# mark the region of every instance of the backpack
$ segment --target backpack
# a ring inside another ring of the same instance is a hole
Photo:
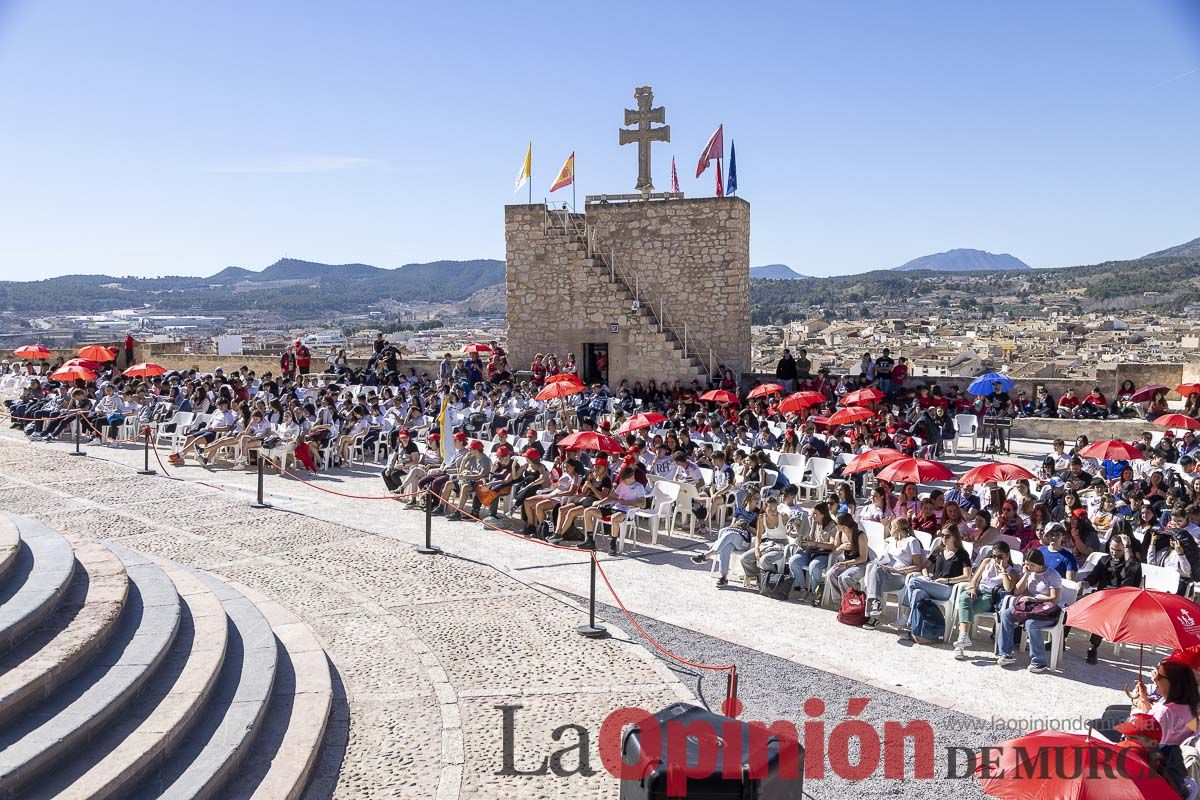
[[[866,609],[866,597],[864,593],[851,587],[843,596],[837,617],[837,621],[843,624],[853,626],[863,626],[867,620]]]
[[[945,637],[945,619],[941,608],[927,597],[922,599],[917,603],[916,610],[917,618],[910,632],[918,643],[925,644],[934,644],[939,642]]]
[[[758,585],[759,594],[763,596],[786,601],[790,595],[793,587],[793,577],[788,573],[762,571],[759,576]]]

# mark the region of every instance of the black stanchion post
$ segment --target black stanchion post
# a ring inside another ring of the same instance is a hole
[[[250,507],[255,508],[271,508],[270,504],[266,503],[264,499],[264,458],[260,453],[257,464],[258,469],[257,476],[257,497],[256,502],[251,502]]]
[[[593,552],[590,559],[589,615],[589,624],[576,627],[580,635],[590,638],[603,638],[608,636],[608,632],[605,627],[597,625],[595,616],[596,596],[596,584],[597,564],[596,557]]]
[[[72,456],[84,456],[87,454],[80,449],[80,441],[82,421],[82,414],[78,412],[73,422],[74,426],[74,443],[75,447],[74,451],[68,454]]]
[[[151,469],[149,463],[151,432],[149,427],[145,428],[144,466],[143,470],[138,471],[138,474],[145,475],[152,475],[156,474],[156,470]]]
[[[437,554],[441,553],[440,548],[433,546],[431,542],[432,526],[432,512],[435,498],[431,490],[427,490],[425,496],[425,541],[424,546],[416,547],[416,552],[423,554]]]

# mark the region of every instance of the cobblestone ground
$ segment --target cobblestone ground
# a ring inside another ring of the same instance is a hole
[[[534,772],[549,753],[578,744],[572,732],[555,742],[552,731],[572,723],[595,733],[608,712],[625,705],[656,709],[692,695],[638,644],[582,639],[573,628],[581,622],[580,610],[489,567],[458,558],[420,556],[410,544],[292,513],[249,508],[244,496],[195,483],[133,475],[127,467],[0,438],[0,509],[38,518],[62,531],[88,538],[109,540],[238,581],[293,609],[316,631],[334,664],[337,696],[327,738],[308,798],[615,798],[618,784],[601,768],[594,734],[590,742],[591,775],[497,775],[504,765],[502,705],[522,707],[515,713],[513,768]],[[581,761],[576,751],[562,759],[562,769],[573,772]]]

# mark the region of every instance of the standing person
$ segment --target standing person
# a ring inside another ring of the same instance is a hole
[[[799,356],[795,361],[797,380],[807,380],[811,378],[811,362],[808,357],[806,349],[802,348],[798,351]]]
[[[776,378],[784,386],[786,393],[791,393],[795,391],[795,384],[797,377],[797,364],[789,349],[785,348],[782,356],[778,362],[775,373]]]
[[[297,339],[294,344],[295,359],[296,367],[300,375],[304,376],[309,374],[311,366],[311,353],[307,347],[301,340]]]
[[[878,382],[878,389],[886,395],[890,397],[893,391],[892,378],[895,361],[891,358],[889,348],[884,348],[880,357],[876,360],[875,365],[876,375]]]
[[[127,333],[124,342],[125,364],[127,368],[133,365],[134,361],[134,346],[135,342],[131,331]]]
[[[285,379],[290,380],[294,379],[296,365],[295,356],[290,348],[285,347],[281,353],[279,363],[281,376]]]

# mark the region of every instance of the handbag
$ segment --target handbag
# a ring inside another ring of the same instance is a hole
[[[1061,614],[1061,608],[1052,600],[1040,600],[1030,597],[1022,597],[1014,600],[1012,614],[1014,621],[1020,625],[1028,620],[1047,621],[1056,622]]]
[[[498,499],[501,493],[490,488],[481,483],[476,483],[475,488],[475,494],[481,505],[489,506]]]
[[[261,446],[263,449],[270,450],[279,446],[281,440],[279,436],[275,435],[271,435],[262,439]]]

